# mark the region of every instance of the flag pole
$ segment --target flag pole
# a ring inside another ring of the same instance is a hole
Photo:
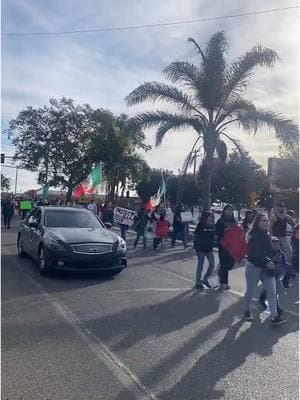
[[[164,206],[165,210],[167,208],[166,201],[166,184],[164,179],[163,172],[162,173],[162,184],[165,183],[164,188],[165,189],[164,192]]]

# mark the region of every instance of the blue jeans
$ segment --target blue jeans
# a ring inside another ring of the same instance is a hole
[[[209,263],[206,273],[203,278],[204,281],[208,279],[212,274],[213,271],[215,267],[215,264],[213,251],[207,253],[197,252],[198,264],[197,263],[196,278],[196,284],[200,284],[202,280],[203,265],[206,257]]]
[[[277,308],[277,301],[276,280],[275,276],[268,275],[267,273],[264,273],[263,269],[255,266],[247,261],[245,274],[246,274],[247,289],[245,295],[246,310],[249,310],[254,297],[257,286],[260,280],[262,281],[263,287],[266,290],[267,298],[272,319],[278,315]]]

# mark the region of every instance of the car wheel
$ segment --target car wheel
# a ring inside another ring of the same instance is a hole
[[[25,253],[23,249],[23,245],[21,240],[21,236],[19,234],[17,241],[17,252],[19,257],[24,257],[25,255]]]
[[[46,274],[49,270],[49,263],[47,259],[46,259],[44,247],[42,245],[39,250],[38,257],[38,266],[40,274],[42,275]]]

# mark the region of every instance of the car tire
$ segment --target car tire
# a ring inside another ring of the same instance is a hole
[[[25,257],[26,254],[25,253],[23,249],[23,247],[20,235],[19,234],[17,241],[17,252],[19,257]]]
[[[38,254],[38,268],[41,275],[43,275],[47,274],[48,271],[49,273],[49,263],[47,259],[45,257],[45,251],[43,246],[40,246]]]

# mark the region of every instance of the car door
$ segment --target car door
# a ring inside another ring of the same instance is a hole
[[[42,236],[41,225],[41,209],[37,207],[36,211],[33,216],[33,221],[37,223],[39,225],[36,227],[29,226],[29,251],[31,256],[36,259],[38,258],[38,251]]]
[[[20,230],[20,237],[24,251],[27,253],[31,252],[30,251],[30,230],[29,226],[30,222],[34,221],[35,219],[35,214],[37,210],[35,209],[33,209],[29,214],[25,220],[21,223]]]

